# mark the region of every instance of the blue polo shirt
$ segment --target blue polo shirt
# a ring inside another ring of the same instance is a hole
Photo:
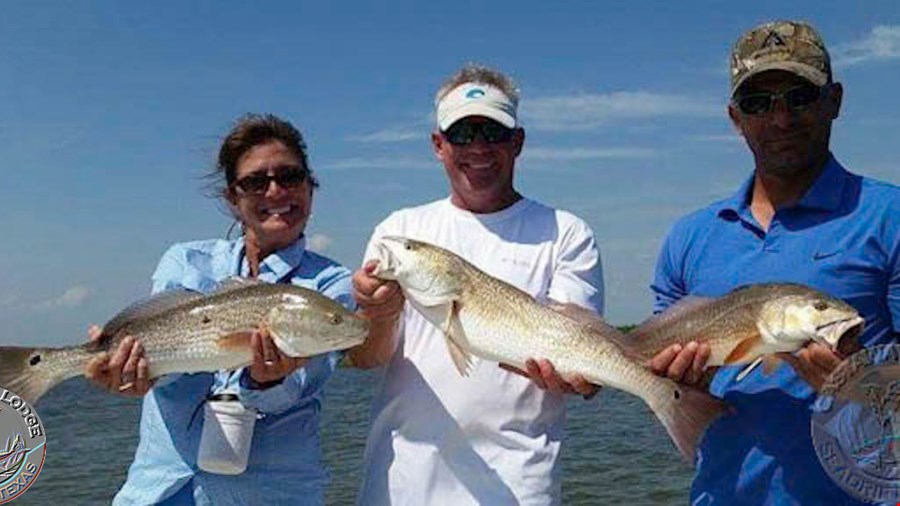
[[[755,221],[748,206],[754,178],[750,177],[735,195],[680,219],[669,233],[659,256],[652,288],[656,298],[655,310],[660,312],[685,295],[720,296],[744,284],[781,281],[802,283],[842,299],[856,308],[867,323],[860,341],[865,346],[897,342],[900,335],[900,187],[848,173],[832,156],[818,179],[797,204],[777,211],[767,232]],[[812,445],[810,423],[814,391],[786,365],[767,377],[759,367],[739,383],[733,381],[741,367],[722,367],[716,375],[709,390],[735,407],[735,414],[720,418],[709,427],[698,450],[697,472],[691,491],[692,504],[829,504],[861,504],[832,482],[820,465]]]

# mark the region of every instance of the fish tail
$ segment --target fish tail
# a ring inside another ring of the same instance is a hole
[[[659,398],[650,403],[651,408],[665,427],[675,445],[690,464],[694,464],[697,446],[704,432],[710,423],[720,416],[730,411],[727,404],[704,391],[688,386],[676,384],[670,380],[664,379],[669,388],[660,389]]]
[[[0,347],[0,387],[9,390],[31,404],[35,402],[60,381],[51,374],[43,362],[46,349],[21,347]]]

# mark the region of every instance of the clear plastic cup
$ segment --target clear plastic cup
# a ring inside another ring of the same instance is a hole
[[[240,474],[246,471],[257,412],[253,409],[245,408],[235,395],[231,394],[217,395],[208,400],[204,407],[204,421],[198,453],[197,463],[199,468],[210,473],[230,475]]]

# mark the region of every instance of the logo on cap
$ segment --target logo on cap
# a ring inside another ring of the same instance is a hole
[[[785,42],[777,32],[773,30],[769,32],[769,34],[766,38],[760,48],[768,48],[774,46],[785,46]]]
[[[470,99],[475,99],[483,97],[486,94],[484,90],[480,88],[473,88],[467,92],[465,96]]]

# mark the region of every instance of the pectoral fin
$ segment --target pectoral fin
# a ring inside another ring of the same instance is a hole
[[[459,299],[459,293],[451,291],[445,291],[447,292],[430,293],[432,292],[416,293],[409,293],[408,297],[419,305],[426,307],[434,307],[449,304]]]
[[[738,344],[724,360],[724,365],[732,365],[749,361],[755,357],[754,349],[758,346],[762,346],[762,340],[759,335],[754,335],[739,342]]]
[[[462,346],[468,342],[463,329],[460,323],[458,312],[459,308],[459,303],[455,301],[447,306],[446,316],[444,324],[441,329],[444,334],[447,345],[453,362],[460,374],[464,377],[468,375],[472,367],[472,356]]]
[[[252,333],[248,332],[240,332],[218,337],[217,344],[220,348],[229,349],[251,348],[251,339]]]

